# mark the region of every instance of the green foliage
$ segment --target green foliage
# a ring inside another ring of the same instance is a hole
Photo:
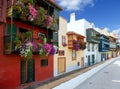
[[[22,0],[22,2],[26,4],[31,3],[33,5],[34,4],[33,0]]]
[[[16,37],[14,41],[15,44],[21,44],[21,42],[19,38],[20,37]]]
[[[15,5],[13,9],[14,11],[20,14],[22,13],[22,7],[19,5]]]
[[[41,49],[40,48],[39,53],[41,56],[46,56],[46,54],[43,49]]]
[[[38,17],[34,20],[34,24],[39,26],[39,25],[43,24],[42,23],[45,19],[46,18],[44,12],[45,14],[45,12],[44,8],[40,7],[38,9]]]
[[[39,44],[38,42],[39,53],[41,56],[45,56],[46,54],[42,48],[42,44]]]
[[[33,55],[32,50],[30,50],[27,55],[28,59],[31,59]]]
[[[32,38],[32,32],[31,31],[27,31],[25,34],[26,37],[28,38]]]

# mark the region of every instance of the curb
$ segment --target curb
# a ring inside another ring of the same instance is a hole
[[[119,58],[120,58],[120,57],[115,57],[117,58],[114,58],[110,60],[109,60],[102,64],[90,70],[89,71],[82,74],[72,79],[57,86],[51,89],[73,89],[82,83],[96,73],[105,67]]]

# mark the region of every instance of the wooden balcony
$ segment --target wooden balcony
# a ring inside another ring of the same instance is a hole
[[[74,32],[69,32],[67,33],[68,37],[68,47],[69,49],[73,49],[74,43],[73,41],[76,40],[78,42],[76,43],[82,44],[80,43],[85,41],[84,40],[85,37],[81,35]]]
[[[92,28],[88,28],[90,29],[87,29],[86,33],[87,37],[87,42],[96,43],[100,43],[100,33],[99,33]]]

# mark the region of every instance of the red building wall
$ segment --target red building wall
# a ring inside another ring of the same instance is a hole
[[[2,25],[4,24],[0,25],[0,89],[14,89],[14,87],[16,87],[20,85],[20,59],[19,61],[20,57],[17,55],[12,54],[14,55],[4,55],[3,52],[3,47],[4,43],[3,45],[3,40],[4,34],[3,36],[4,31],[3,28],[4,30],[4,25]]]
[[[21,85],[20,82],[20,56],[17,54],[3,54],[4,42],[4,27],[3,23],[2,26],[0,23],[0,89],[17,89],[15,88],[19,89]],[[41,67],[40,64],[40,56],[38,55],[34,55],[33,57],[35,60],[35,82],[38,81],[36,82],[40,81],[45,80],[49,78],[52,78],[53,76],[53,57],[52,55],[48,56],[48,66],[46,67]],[[21,27],[32,29],[32,27],[30,25],[26,25],[21,23],[17,23],[15,24]],[[34,28],[37,29],[39,28]]]
[[[52,55],[48,56],[48,66],[46,67],[41,67],[41,66],[40,62],[41,64],[40,60],[40,56],[39,55],[37,56],[38,55],[34,56],[35,60],[35,77],[36,81],[40,81],[45,80],[49,78],[52,78],[53,76],[53,56]]]

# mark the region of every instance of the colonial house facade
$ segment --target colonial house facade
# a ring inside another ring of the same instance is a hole
[[[62,9],[52,0],[15,0],[12,2],[13,0],[0,0],[0,43],[1,41],[0,48],[1,46],[0,53],[0,81],[0,88],[3,89],[14,89],[22,87],[20,86],[25,84],[25,85],[31,82],[39,82],[53,77],[54,76],[53,71],[54,63],[54,58],[55,50],[54,45],[58,47],[58,39],[54,39],[59,35],[55,32],[57,32],[59,28],[59,13]]]
[[[103,34],[101,34],[100,37],[99,52],[101,52],[101,61],[103,61],[109,58],[108,53],[110,48],[109,37],[108,37]]]
[[[119,47],[117,47],[118,39],[118,37],[112,33],[109,34],[110,44],[110,58],[112,58],[118,56],[118,51]]]
[[[91,23],[85,20],[86,19],[75,20],[75,13],[72,13],[70,16],[70,21],[67,25],[68,29],[68,31],[73,31],[84,36],[85,36],[84,42],[85,40],[86,44],[86,48],[84,52],[85,52],[84,55],[84,67],[86,67],[90,65],[92,65],[101,61],[100,58],[100,54],[98,50],[98,45],[100,41],[99,39],[99,35],[100,33],[93,28],[95,28],[93,23]],[[92,30],[87,30],[90,28]],[[97,38],[98,36],[98,40]],[[98,57],[99,55],[99,59]]]
[[[87,49],[86,50],[88,54],[87,53],[87,57],[86,55],[88,61],[87,66],[95,64],[101,61],[99,59],[99,55],[98,51],[99,47],[98,48],[100,41],[100,33],[93,29],[94,28],[89,28],[87,29],[86,30],[86,35],[87,41],[86,39],[87,43]]]
[[[66,19],[65,19],[62,17],[60,17],[60,23],[58,24],[60,24],[58,35],[59,33],[59,46],[58,50],[59,48],[58,55],[57,53],[54,57],[54,76],[56,76],[70,72],[74,70],[79,69],[84,67],[84,54],[85,44],[84,39],[85,37],[79,34],[74,32],[75,31],[67,31],[67,23]]]

